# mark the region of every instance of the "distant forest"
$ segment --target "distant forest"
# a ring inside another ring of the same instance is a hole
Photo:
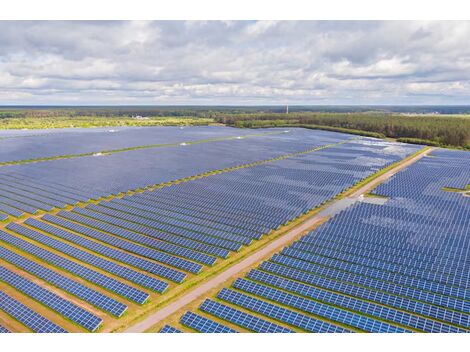
[[[352,133],[380,138],[389,137],[405,142],[470,149],[470,107],[466,106],[397,106],[356,106],[352,107],[344,106],[291,106],[287,115],[285,106],[240,107],[236,106],[133,106],[99,107],[86,107],[0,107],[0,128],[47,128],[70,127],[88,127],[122,125],[134,126],[187,125],[198,125],[218,123],[236,127],[253,128],[279,126],[296,126]]]
[[[374,137],[386,137],[395,138],[405,142],[442,146],[449,146],[465,148],[470,148],[470,115],[402,115],[386,113],[370,112],[365,113],[291,113],[282,115],[265,113],[261,114],[245,114],[241,115],[225,114],[220,115],[215,119],[219,122],[238,127],[254,128],[259,127],[299,125],[316,128],[329,127],[341,129],[341,131],[353,130],[358,134],[362,134],[361,131],[372,132]]]

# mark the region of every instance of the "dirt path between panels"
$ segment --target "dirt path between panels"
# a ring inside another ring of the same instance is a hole
[[[132,333],[144,332],[198,298],[212,289],[220,285],[238,273],[248,268],[252,265],[260,261],[274,251],[282,248],[293,241],[305,232],[327,218],[336,214],[358,201],[362,199],[362,195],[366,193],[404,168],[414,163],[435,149],[431,148],[423,152],[391,169],[365,185],[346,198],[335,201],[331,203],[323,210],[292,229],[281,237],[275,240],[251,255],[204,283],[198,286],[194,289],[170,304],[164,307],[140,322],[128,328],[125,332]]]

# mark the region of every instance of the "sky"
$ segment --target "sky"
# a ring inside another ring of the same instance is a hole
[[[407,21],[258,21],[91,21],[87,22],[71,21],[0,21],[0,105],[131,105],[135,104],[158,105],[356,105],[470,104],[470,22],[447,21],[429,22]]]

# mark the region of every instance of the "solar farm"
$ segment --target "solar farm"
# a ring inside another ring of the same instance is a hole
[[[124,332],[143,321],[153,322],[143,331],[169,333],[222,333],[251,332],[274,333],[316,332],[337,333],[372,332],[396,333],[470,332],[470,153],[426,147],[328,131],[293,128],[240,129],[218,126],[192,127],[133,127],[15,131],[0,131],[0,332],[72,333],[77,332]],[[225,272],[276,243],[316,215],[322,220],[221,283],[217,284],[164,317],[154,318],[162,309],[177,302]],[[405,162],[411,162],[358,197],[350,195]]]

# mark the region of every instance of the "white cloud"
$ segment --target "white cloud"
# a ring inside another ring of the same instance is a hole
[[[427,22],[401,21],[379,22],[252,21],[128,22],[20,22],[6,21],[0,24],[0,104],[49,104],[62,103],[105,104],[110,103],[157,104],[285,104],[360,104],[467,103],[470,95],[470,48],[467,44],[470,33],[470,22]]]

